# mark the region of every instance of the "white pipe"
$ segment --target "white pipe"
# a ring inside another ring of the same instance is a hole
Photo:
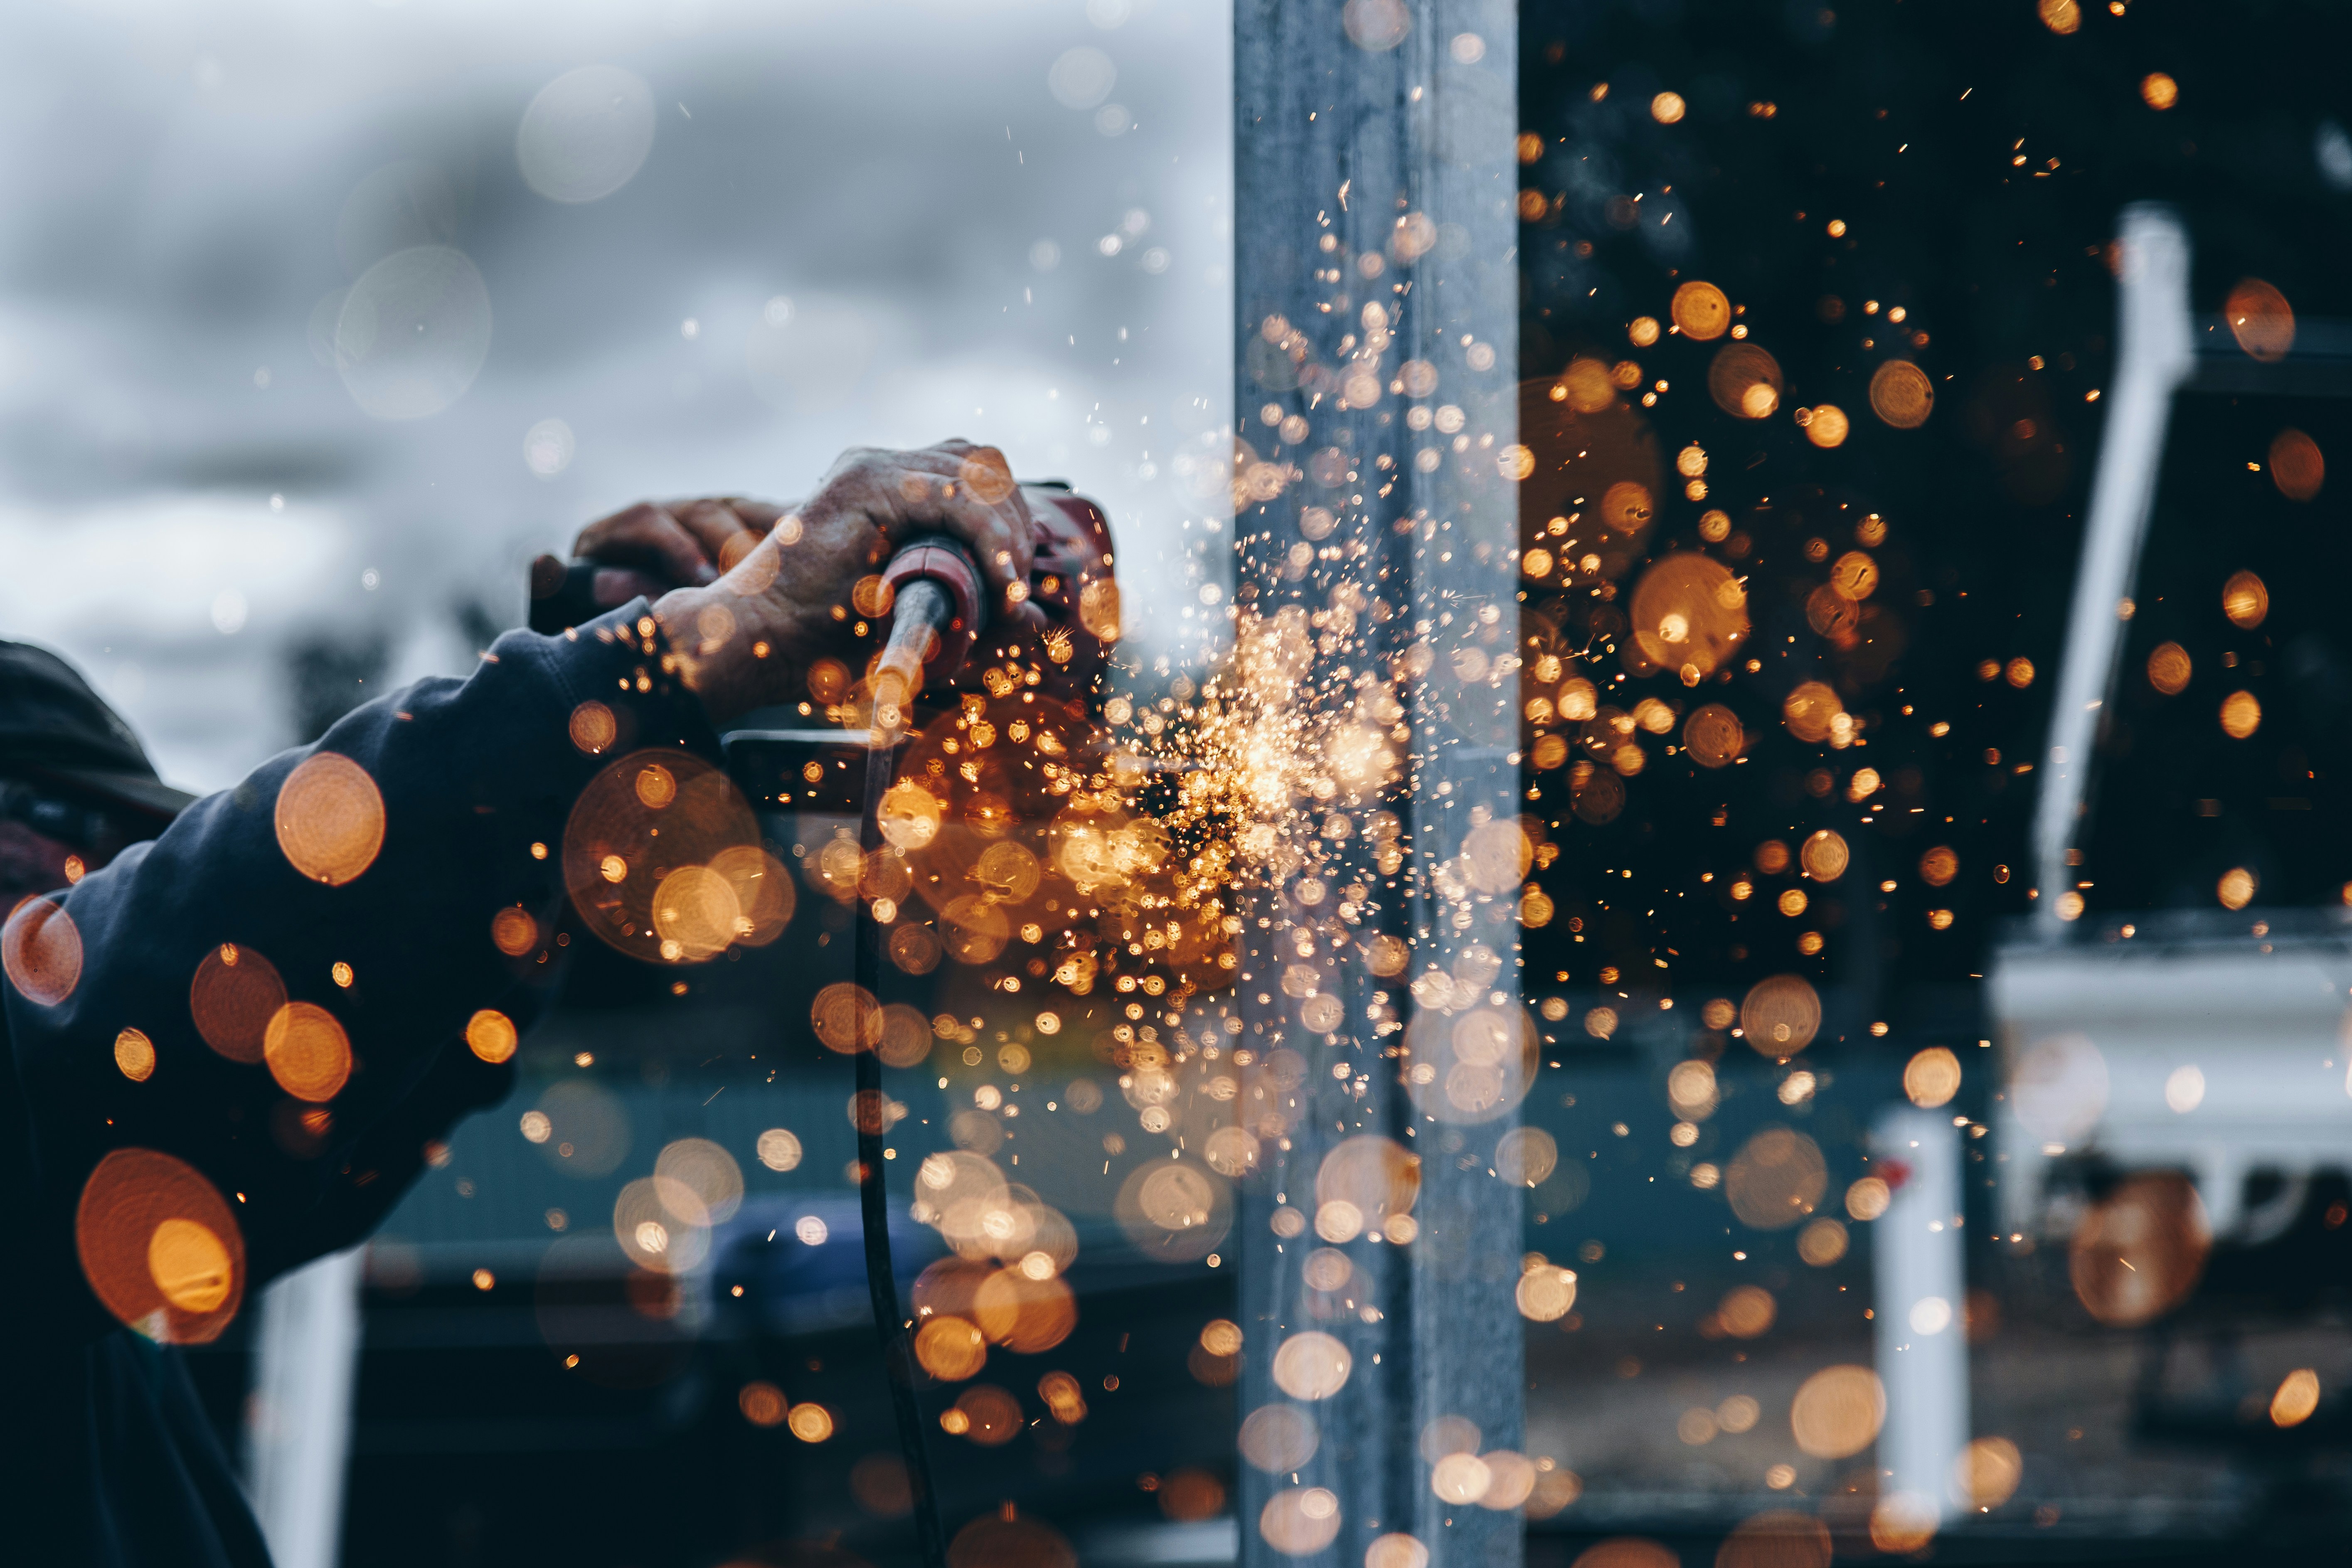
[[[2193,369],[2193,342],[2188,291],[2190,243],[2177,216],[2165,205],[2136,204],[2123,210],[2118,233],[2118,351],[2053,710],[2034,826],[2039,922],[2047,932],[2060,923],[2059,900],[2074,883],[2066,856],[2075,842],[2101,708],[2113,693],[2125,609],[2154,496],[2173,395]]]
[[[339,1560],[343,1501],[361,1334],[360,1291],[363,1247],[322,1258],[277,1280],[263,1296],[257,1338],[255,1395],[247,1409],[247,1490],[277,1568],[334,1568]]]
[[[1883,1494],[1938,1524],[1958,1511],[1952,1479],[1969,1438],[1969,1360],[1965,1331],[1965,1285],[1959,1139],[1948,1115],[1895,1105],[1878,1116],[1871,1137],[1874,1162],[1893,1190],[1887,1210],[1873,1226],[1876,1363],[1887,1405],[1878,1446]],[[1892,1179],[1899,1163],[1903,1179]]]

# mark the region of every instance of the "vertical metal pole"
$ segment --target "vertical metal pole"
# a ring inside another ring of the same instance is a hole
[[[1379,799],[1335,803],[1353,823],[1329,900],[1310,907],[1268,891],[1248,913],[1239,997],[1252,1051],[1293,1050],[1305,1066],[1242,1205],[1239,1288],[1247,1342],[1243,1411],[1290,1404],[1315,1421],[1319,1447],[1298,1468],[1272,1475],[1242,1466],[1242,1562],[1299,1562],[1260,1527],[1268,1505],[1335,1522],[1336,1536],[1307,1560],[1355,1567],[1383,1537],[1410,1533],[1433,1564],[1514,1568],[1522,1559],[1518,1510],[1445,1499],[1433,1489],[1433,1452],[1517,1450],[1523,1431],[1519,1191],[1495,1176],[1496,1149],[1527,1086],[1514,1031],[1523,1020],[1512,844],[1517,771],[1516,5],[1492,0],[1237,0],[1236,27],[1236,605],[1244,622],[1290,610],[1314,618],[1316,662],[1297,686],[1324,700],[1387,677],[1403,711],[1382,721],[1400,754],[1396,777]],[[1418,1158],[1419,1196],[1404,1240],[1318,1237],[1316,1177],[1333,1148],[1373,1135]],[[1336,1394],[1294,1402],[1272,1375],[1276,1351],[1303,1332],[1328,1333],[1347,1347],[1353,1371]],[[1304,960],[1345,1010],[1336,1028],[1311,1031],[1280,979]],[[1467,1054],[1503,1060],[1498,1104],[1454,1076],[1454,1045],[1485,1030]],[[1351,1260],[1351,1286],[1334,1300],[1301,1279],[1308,1257],[1334,1247]],[[1406,943],[1404,968],[1382,973],[1374,947],[1381,937]],[[1381,809],[1396,817],[1391,849],[1366,831]],[[1375,1563],[1410,1565],[1414,1549],[1391,1541]]]
[[[248,1421],[247,1467],[249,1497],[278,1568],[333,1568],[340,1560],[341,1532],[361,1336],[360,1287],[365,1248],[356,1248],[319,1258],[273,1283],[262,1299],[254,1393]]]
[[[2073,885],[2066,854],[2076,843],[2102,707],[2112,694],[2130,590],[2155,494],[2173,395],[2192,371],[2194,352],[2189,301],[2189,242],[2176,212],[2158,204],[2137,204],[2123,209],[2118,227],[2118,353],[2053,704],[2046,763],[2034,824],[2039,924],[2049,934],[2066,918],[2061,900]]]
[[[1878,1449],[1885,1495],[1924,1526],[1940,1523],[1958,1510],[1954,1491],[1956,1467],[1969,1440],[1969,1356],[1964,1328],[1965,1282],[1959,1137],[1948,1116],[1900,1105],[1880,1114],[1872,1142],[1882,1171],[1898,1163],[1906,1173],[1873,1229],[1877,1370],[1885,1389],[1886,1411]]]

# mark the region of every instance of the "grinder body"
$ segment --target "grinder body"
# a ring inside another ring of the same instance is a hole
[[[1118,632],[1119,610],[1111,533],[1101,508],[1061,481],[1025,482],[1021,488],[1036,524],[1028,598],[1047,622],[1043,632],[1018,637],[990,636],[982,663],[998,657],[1024,657],[1049,673],[1043,692],[1056,700],[1089,700]],[[951,605],[926,657],[919,708],[952,706],[956,685],[992,619],[985,586],[977,568],[962,547],[943,538],[910,542],[893,556],[881,574],[898,595],[920,580],[938,584]],[[609,607],[596,604],[593,590],[597,563],[541,555],[531,564],[529,626],[548,636],[593,619]],[[887,614],[876,623],[873,658],[888,644],[893,614]]]
[[[771,829],[793,817],[856,821],[860,855],[871,858],[884,847],[876,810],[912,731],[962,704],[973,689],[1003,699],[1016,681],[1027,701],[1058,708],[1067,721],[1087,721],[1121,626],[1112,539],[1102,509],[1065,484],[1050,482],[1022,487],[1036,528],[1026,601],[1038,614],[1015,617],[999,614],[977,564],[961,544],[940,536],[904,543],[883,568],[889,606],[866,622],[861,644],[871,729],[737,730],[723,738],[729,773]],[[946,1568],[945,1541],[915,1394],[919,1380],[888,1246],[882,1123],[860,1121],[857,1166],[871,1304],[914,1506],[918,1554],[928,1568]],[[532,564],[530,626],[555,634],[604,612],[594,600],[595,564],[542,557]],[[869,999],[882,993],[881,929],[862,899],[853,919],[853,978]],[[869,1047],[855,1058],[858,1100],[881,1097],[880,1057]],[[845,718],[854,708],[834,708],[827,716]]]

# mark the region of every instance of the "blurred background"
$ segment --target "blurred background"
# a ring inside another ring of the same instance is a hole
[[[1206,513],[1186,478],[1230,400],[1227,10],[1192,0],[886,0],[878,5],[298,3],[105,4],[19,11],[0,23],[0,631],[65,651],[130,718],[173,783],[215,790],[379,689],[466,668],[495,631],[520,622],[523,563],[591,519],[641,497],[720,492],[790,498],[850,444],[919,445],[956,434],[1003,445],[1021,475],[1067,478],[1109,507],[1130,567],[1184,559],[1185,523]],[[395,303],[432,325],[394,364],[363,323]],[[1129,637],[1171,637],[1147,595],[1135,595]]]
[[[2352,437],[2352,344],[2336,264],[2352,246],[2352,108],[2333,8],[2024,1],[1958,8],[1597,0],[1519,13],[1521,595],[1528,795],[1523,985],[1546,1049],[1514,1143],[1445,1146],[1526,1187],[1524,1491],[1528,1561],[1595,1568],[1830,1560],[2326,1562],[2352,1516],[2352,1093],[2347,1092],[2352,536],[2325,458]],[[383,687],[466,668],[522,611],[524,562],[638,496],[797,493],[843,446],[973,436],[1103,501],[1119,538],[1130,696],[1191,700],[1228,558],[1233,402],[1288,469],[1274,504],[1343,504],[1349,465],[1283,431],[1309,344],[1234,366],[1230,15],[1183,0],[466,7],[101,5],[0,23],[0,627],[79,660],[181,784],[214,789]],[[909,1535],[855,1256],[847,1063],[807,1040],[812,997],[845,975],[860,863],[826,860],[853,822],[835,804],[762,815],[765,839],[799,879],[789,935],[674,980],[582,942],[563,1005],[524,1046],[515,1100],[459,1128],[368,1254],[343,1562],[907,1562]],[[1228,1269],[1149,1258],[1122,1184],[1192,1125],[1130,1094],[1109,996],[982,963],[889,982],[932,1026],[891,1080],[905,1148],[996,1157],[1035,1225],[1067,1227],[1073,1321],[924,1390],[950,1526],[1041,1516],[1090,1564],[1223,1563],[1261,1548],[1230,1503],[1244,1463],[1283,1473],[1232,1395],[1244,1352]],[[2074,836],[2050,868],[2033,845],[2082,546],[2121,384],[2126,208],[2154,199],[2187,246],[2174,322],[2191,342],[2140,468],[2154,492]],[[634,1269],[604,1224],[634,1182],[698,1139],[722,1148],[739,1181],[692,1266]],[[1741,646],[1698,684],[1623,651],[1650,573],[1699,555],[1742,585]],[[271,1431],[248,1317],[194,1362],[229,1441]],[[1640,523],[1572,552],[1571,515],[1619,480],[1641,487]],[[1181,1114],[1231,1117],[1234,1077],[1190,1058]],[[1427,398],[1402,422],[1451,436],[1491,414]],[[892,1238],[907,1278],[945,1252],[914,1226]]]
[[[2348,40],[2337,7],[2025,0],[1964,7],[1626,2],[1521,13],[1521,430],[1538,468],[1522,494],[1530,650],[1560,654],[1567,682],[1528,693],[1528,747],[1557,860],[1526,968],[1556,1033],[1558,1091],[1527,1105],[1591,1181],[1537,1194],[1528,1243],[1581,1273],[1575,1307],[1528,1337],[1528,1445],[1581,1475],[1579,1503],[1531,1530],[1530,1560],[1649,1562],[1607,1542],[1633,1531],[1717,1563],[1935,1554],[1937,1561],[2324,1561],[2352,1514],[2346,1019],[2352,956],[2345,583],[2346,308],[2335,259],[2352,240],[2352,101],[2333,65]],[[1737,577],[1747,638],[1697,683],[1622,647],[1693,569]],[[1577,500],[1622,479],[1660,499],[1626,566],[1622,535],[1577,524]],[[1884,1415],[1832,1439],[1805,1420],[1858,1367],[1879,1380]],[[2093,538],[2118,548],[2112,574],[2083,581]]]

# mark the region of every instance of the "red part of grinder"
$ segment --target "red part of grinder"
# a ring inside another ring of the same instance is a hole
[[[984,617],[982,580],[971,557],[961,547],[923,541],[902,550],[891,559],[881,575],[896,595],[911,583],[926,579],[940,584],[950,601],[953,613],[946,625],[937,628],[938,643],[926,660],[925,674],[929,681],[949,679],[960,669],[971,649]]]
[[[1105,515],[1095,502],[1059,484],[1027,484],[1022,489],[1035,525],[1029,598],[1047,621],[1043,634],[1003,642],[1007,656],[1032,663],[1045,673],[1044,693],[1063,700],[1089,697],[1118,633],[1119,612],[1112,537]],[[919,578],[938,583],[951,600],[954,612],[925,665],[925,700],[935,703],[953,701],[950,687],[990,623],[984,585],[966,552],[951,544],[918,542],[893,557],[882,574],[896,593]],[[992,641],[987,658],[1000,657]]]

